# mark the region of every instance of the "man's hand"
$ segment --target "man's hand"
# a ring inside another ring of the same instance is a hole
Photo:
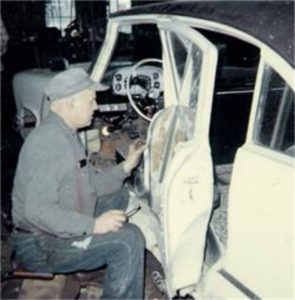
[[[141,156],[146,147],[146,145],[144,141],[140,139],[137,140],[129,146],[129,151],[128,155],[126,159],[123,163],[123,166],[125,173],[128,173],[134,168],[138,165]]]
[[[109,210],[97,218],[96,218],[94,227],[93,234],[104,234],[110,232],[115,232],[119,230],[123,225],[126,220],[126,216],[123,210]]]

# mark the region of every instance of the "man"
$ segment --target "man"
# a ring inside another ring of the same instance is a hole
[[[64,273],[86,270],[94,270],[107,264],[107,270],[102,297],[106,299],[138,299],[143,297],[143,282],[144,238],[136,225],[126,223],[126,216],[124,212],[128,203],[128,191],[122,188],[123,181],[138,163],[145,146],[130,145],[128,157],[123,163],[99,172],[88,165],[84,149],[80,142],[77,130],[90,124],[94,110],[97,109],[94,90],[98,87],[81,68],[75,68],[60,73],[54,77],[45,89],[45,94],[50,102],[50,114],[26,139],[20,154],[13,187],[13,218],[15,226],[12,242],[17,258],[24,266],[31,270]]]

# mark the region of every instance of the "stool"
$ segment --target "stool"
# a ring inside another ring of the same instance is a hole
[[[37,279],[47,280],[51,280],[55,277],[53,273],[43,272],[38,272],[30,270],[27,269],[19,264],[16,260],[12,259],[12,270],[7,271],[2,274],[1,275],[1,282],[7,280],[15,278]]]
[[[81,285],[79,278],[75,274],[59,275],[51,273],[45,272],[38,272],[26,269],[22,266],[12,259],[12,270],[6,272],[1,274],[1,282],[5,283],[8,288],[10,284],[9,280],[13,281],[15,279],[23,279],[19,294],[22,299],[30,299],[34,298],[43,299],[48,299],[52,298],[57,299],[75,299],[78,294],[79,294]]]

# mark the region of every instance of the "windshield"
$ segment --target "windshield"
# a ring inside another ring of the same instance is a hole
[[[112,80],[112,77],[117,68],[126,66],[130,66],[143,59],[148,58],[154,58],[161,59],[162,55],[162,51],[160,38],[158,29],[156,24],[139,24],[137,25],[122,25],[118,30],[118,35],[113,52],[111,59],[107,68],[103,79],[102,80],[103,83],[110,85]],[[94,67],[95,63],[89,68],[89,73],[91,73]]]

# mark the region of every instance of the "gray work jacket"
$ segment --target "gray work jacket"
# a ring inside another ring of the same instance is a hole
[[[121,165],[110,167],[101,171],[94,170],[87,162],[85,151],[78,138],[77,132],[72,129],[56,114],[51,112],[47,118],[28,136],[21,150],[13,186],[12,200],[13,206],[12,213],[15,226],[32,231],[41,231],[64,238],[91,234],[94,226],[94,211],[96,203],[98,197],[119,190],[126,176]]]

